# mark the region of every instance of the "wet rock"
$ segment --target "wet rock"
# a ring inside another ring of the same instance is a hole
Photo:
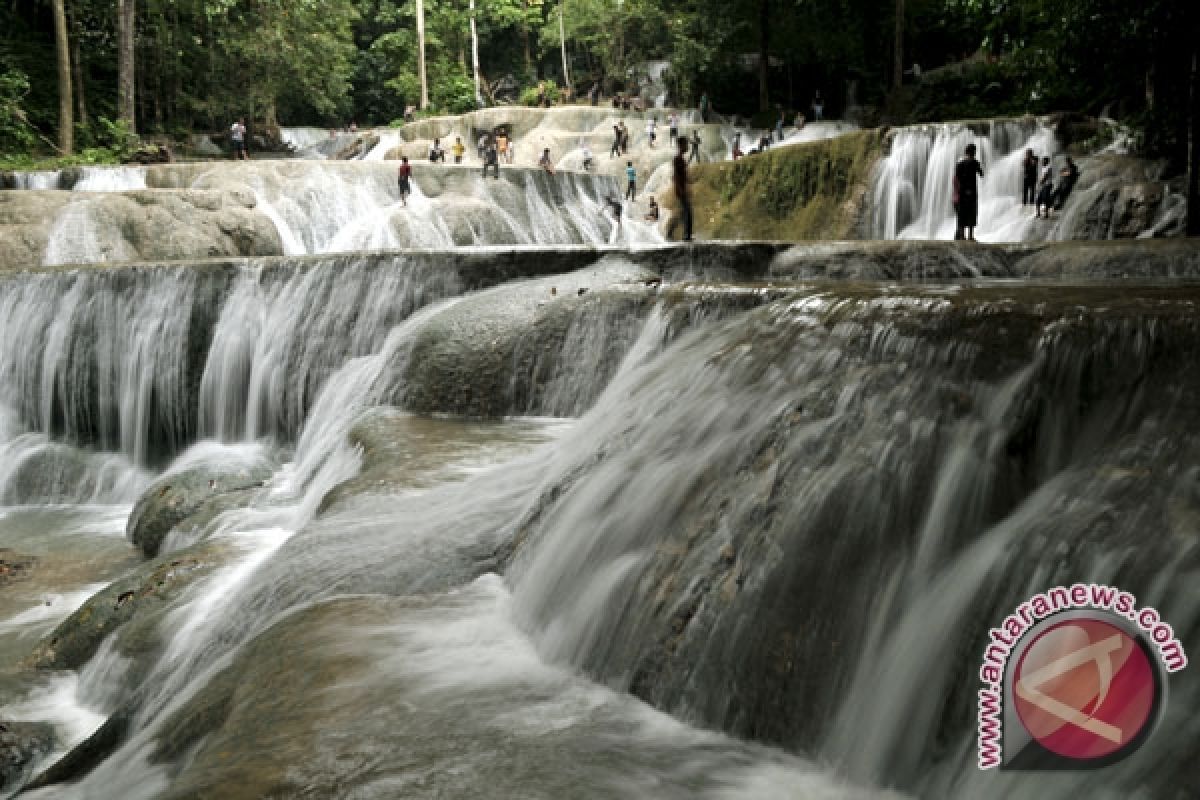
[[[83,193],[41,191],[0,193],[0,236],[7,244],[3,269],[25,269],[41,265],[48,258],[50,263],[92,263],[100,261],[134,261],[150,259],[180,259],[240,255],[270,255],[284,252],[277,231],[269,218],[246,205],[244,195],[197,190],[174,192],[134,190],[125,192]],[[72,229],[85,228],[94,234],[85,241],[65,240],[55,230],[62,225]],[[53,237],[56,250],[47,251]]]
[[[49,723],[0,721],[0,792],[7,792],[17,787],[28,773],[33,762],[51,752],[55,744],[56,738],[53,728]]]
[[[18,580],[27,575],[34,565],[36,560],[31,556],[22,555],[6,548],[0,548],[0,587],[13,581]]]
[[[128,656],[156,650],[161,632],[157,625],[183,590],[224,562],[227,552],[224,545],[205,542],[194,547],[147,562],[91,597],[38,645],[26,660],[26,666],[37,669],[79,669],[94,655],[102,642],[111,634],[123,628],[119,649]]]
[[[108,718],[99,728],[60,759],[39,774],[23,788],[27,790],[33,790],[77,780],[85,775],[111,754],[125,738],[129,730],[132,714],[129,709],[122,709]]]
[[[166,536],[178,525],[194,515],[201,514],[214,503],[221,505],[222,496],[261,486],[272,474],[271,466],[264,464],[229,470],[205,465],[167,475],[149,486],[135,505],[127,523],[127,536],[148,558],[156,556]],[[244,497],[240,494],[231,501],[236,505],[242,505]]]
[[[391,403],[418,412],[447,412],[487,418],[518,413],[569,415],[585,410],[603,387],[640,331],[641,321],[654,302],[643,282],[650,276],[638,269],[587,270],[519,286],[503,287],[468,298],[431,319],[418,334],[408,364],[403,397],[388,397]]]

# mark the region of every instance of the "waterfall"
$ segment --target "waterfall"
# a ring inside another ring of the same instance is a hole
[[[1039,122],[1002,120],[988,123],[933,125],[898,129],[892,139],[890,152],[878,165],[872,191],[871,238],[952,239],[955,225],[952,198],[954,169],[967,144],[975,144],[985,177],[980,180],[978,240],[983,241],[1020,241],[1047,237],[1031,208],[1021,206],[1022,163],[1026,149],[1031,149],[1039,159],[1044,155],[1057,156],[1060,149],[1052,130]]]
[[[1194,370],[1179,371],[1198,328],[1183,299],[1147,316],[1116,287],[1088,295],[1084,317],[1070,300],[1032,317],[1000,310],[1022,294],[998,290],[961,306],[931,295],[894,298],[821,292],[686,334],[661,355],[618,377],[570,437],[551,473],[560,476],[519,524],[526,536],[511,575],[517,611],[547,658],[580,667],[598,679],[713,727],[817,752],[856,780],[940,796],[1013,797],[1037,779],[1015,774],[999,789],[974,764],[973,682],[988,627],[1036,590],[1080,580],[1116,583],[1170,609],[1191,642],[1200,621],[1192,538],[1144,538],[1144,522],[1181,496],[1195,497],[1195,472],[1181,468],[1200,448],[1200,428],[1179,415],[1197,384]],[[1039,797],[1073,797],[1083,790],[1117,798],[1146,786],[1148,771],[1176,775],[1186,762],[1167,735],[1132,763],[1039,786]],[[1186,698],[1171,714],[1195,738],[1200,726],[1184,720],[1198,684],[1188,677],[1171,689]],[[1003,318],[1009,332],[1003,356],[987,334]],[[1143,380],[1156,387],[1152,397],[1137,388]],[[1149,781],[1167,791],[1172,778]]]

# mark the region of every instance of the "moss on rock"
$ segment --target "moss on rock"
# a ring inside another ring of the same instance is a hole
[[[842,239],[853,237],[873,168],[882,153],[884,132],[870,129],[820,141],[781,147],[735,161],[701,164],[691,170],[695,230],[699,235],[710,238],[783,240]],[[674,210],[677,204],[672,192],[663,192],[664,207]]]

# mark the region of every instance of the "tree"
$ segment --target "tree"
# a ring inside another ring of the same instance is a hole
[[[893,86],[897,88],[902,86],[904,70],[903,48],[904,36],[905,5],[904,0],[896,0],[894,42],[893,79]]]
[[[1188,184],[1187,199],[1188,203],[1187,234],[1191,236],[1200,236],[1200,167],[1200,64],[1197,42],[1193,39],[1192,46],[1190,78],[1188,173]]]
[[[770,58],[769,54],[770,46],[770,0],[759,0],[758,18],[759,26],[758,75],[759,87],[759,110],[766,112],[770,107],[769,78]]]
[[[118,118],[124,121],[130,133],[137,132],[135,96],[136,76],[136,0],[118,0],[118,99],[117,106]]]
[[[52,5],[54,24],[57,64],[59,103],[58,126],[58,148],[64,154],[71,154],[74,148],[74,132],[72,80],[70,57],[69,36],[66,19],[64,0],[53,0]]]
[[[565,0],[559,4],[559,33],[561,46],[561,50],[563,77],[564,84],[569,91],[571,88],[571,82],[567,54],[564,17],[565,11]]]
[[[476,25],[475,4],[475,0],[470,0],[470,28],[472,47],[472,74],[474,87],[476,106],[482,106],[483,100],[480,88],[480,78],[479,55],[478,37]]]
[[[417,66],[420,85],[420,91],[419,108],[423,110],[429,106],[429,99],[426,69],[425,36],[425,17],[423,0],[416,0],[417,57]]]

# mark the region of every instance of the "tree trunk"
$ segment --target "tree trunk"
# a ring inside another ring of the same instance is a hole
[[[136,76],[135,51],[136,31],[136,0],[118,0],[118,119],[124,121],[131,133],[136,132],[136,109],[135,98]]]
[[[73,152],[73,101],[69,39],[65,10],[64,0],[53,0],[52,5],[56,46],[58,87],[59,94],[58,147],[62,154],[69,154]]]
[[[904,0],[896,0],[894,46],[893,87],[902,87],[904,70],[903,44],[905,11],[904,6]]]
[[[1190,82],[1188,170],[1188,207],[1187,232],[1188,236],[1200,236],[1200,161],[1200,78],[1198,62],[1200,58],[1196,43],[1193,39]]]
[[[758,74],[759,84],[759,103],[760,111],[768,111],[770,107],[769,86],[768,80],[769,64],[770,4],[769,0],[760,0],[759,11],[759,25],[760,29],[759,44]]]
[[[565,33],[564,12],[565,0],[560,0],[559,11],[559,17],[560,39],[562,60],[564,84],[567,89],[571,88],[571,80],[568,66],[567,49],[565,39]]]
[[[521,47],[524,53],[524,62],[526,62],[526,72],[523,78],[527,80],[533,77],[533,51],[529,46],[529,26],[522,23],[521,28]]]
[[[419,109],[423,110],[427,108],[429,104],[425,57],[425,38],[424,5],[423,0],[416,0],[416,18],[418,45],[418,67],[420,90]]]
[[[81,33],[81,29],[77,19],[72,19],[71,26],[71,61],[73,76],[73,86],[75,94],[77,119],[79,123],[86,126],[89,122],[86,101],[86,91],[83,76],[84,74],[82,52],[79,41]]]
[[[469,8],[470,10],[470,27],[472,58],[472,69],[475,93],[476,106],[481,107],[484,105],[481,90],[481,82],[479,61],[478,40],[475,13],[475,0],[470,0]]]

